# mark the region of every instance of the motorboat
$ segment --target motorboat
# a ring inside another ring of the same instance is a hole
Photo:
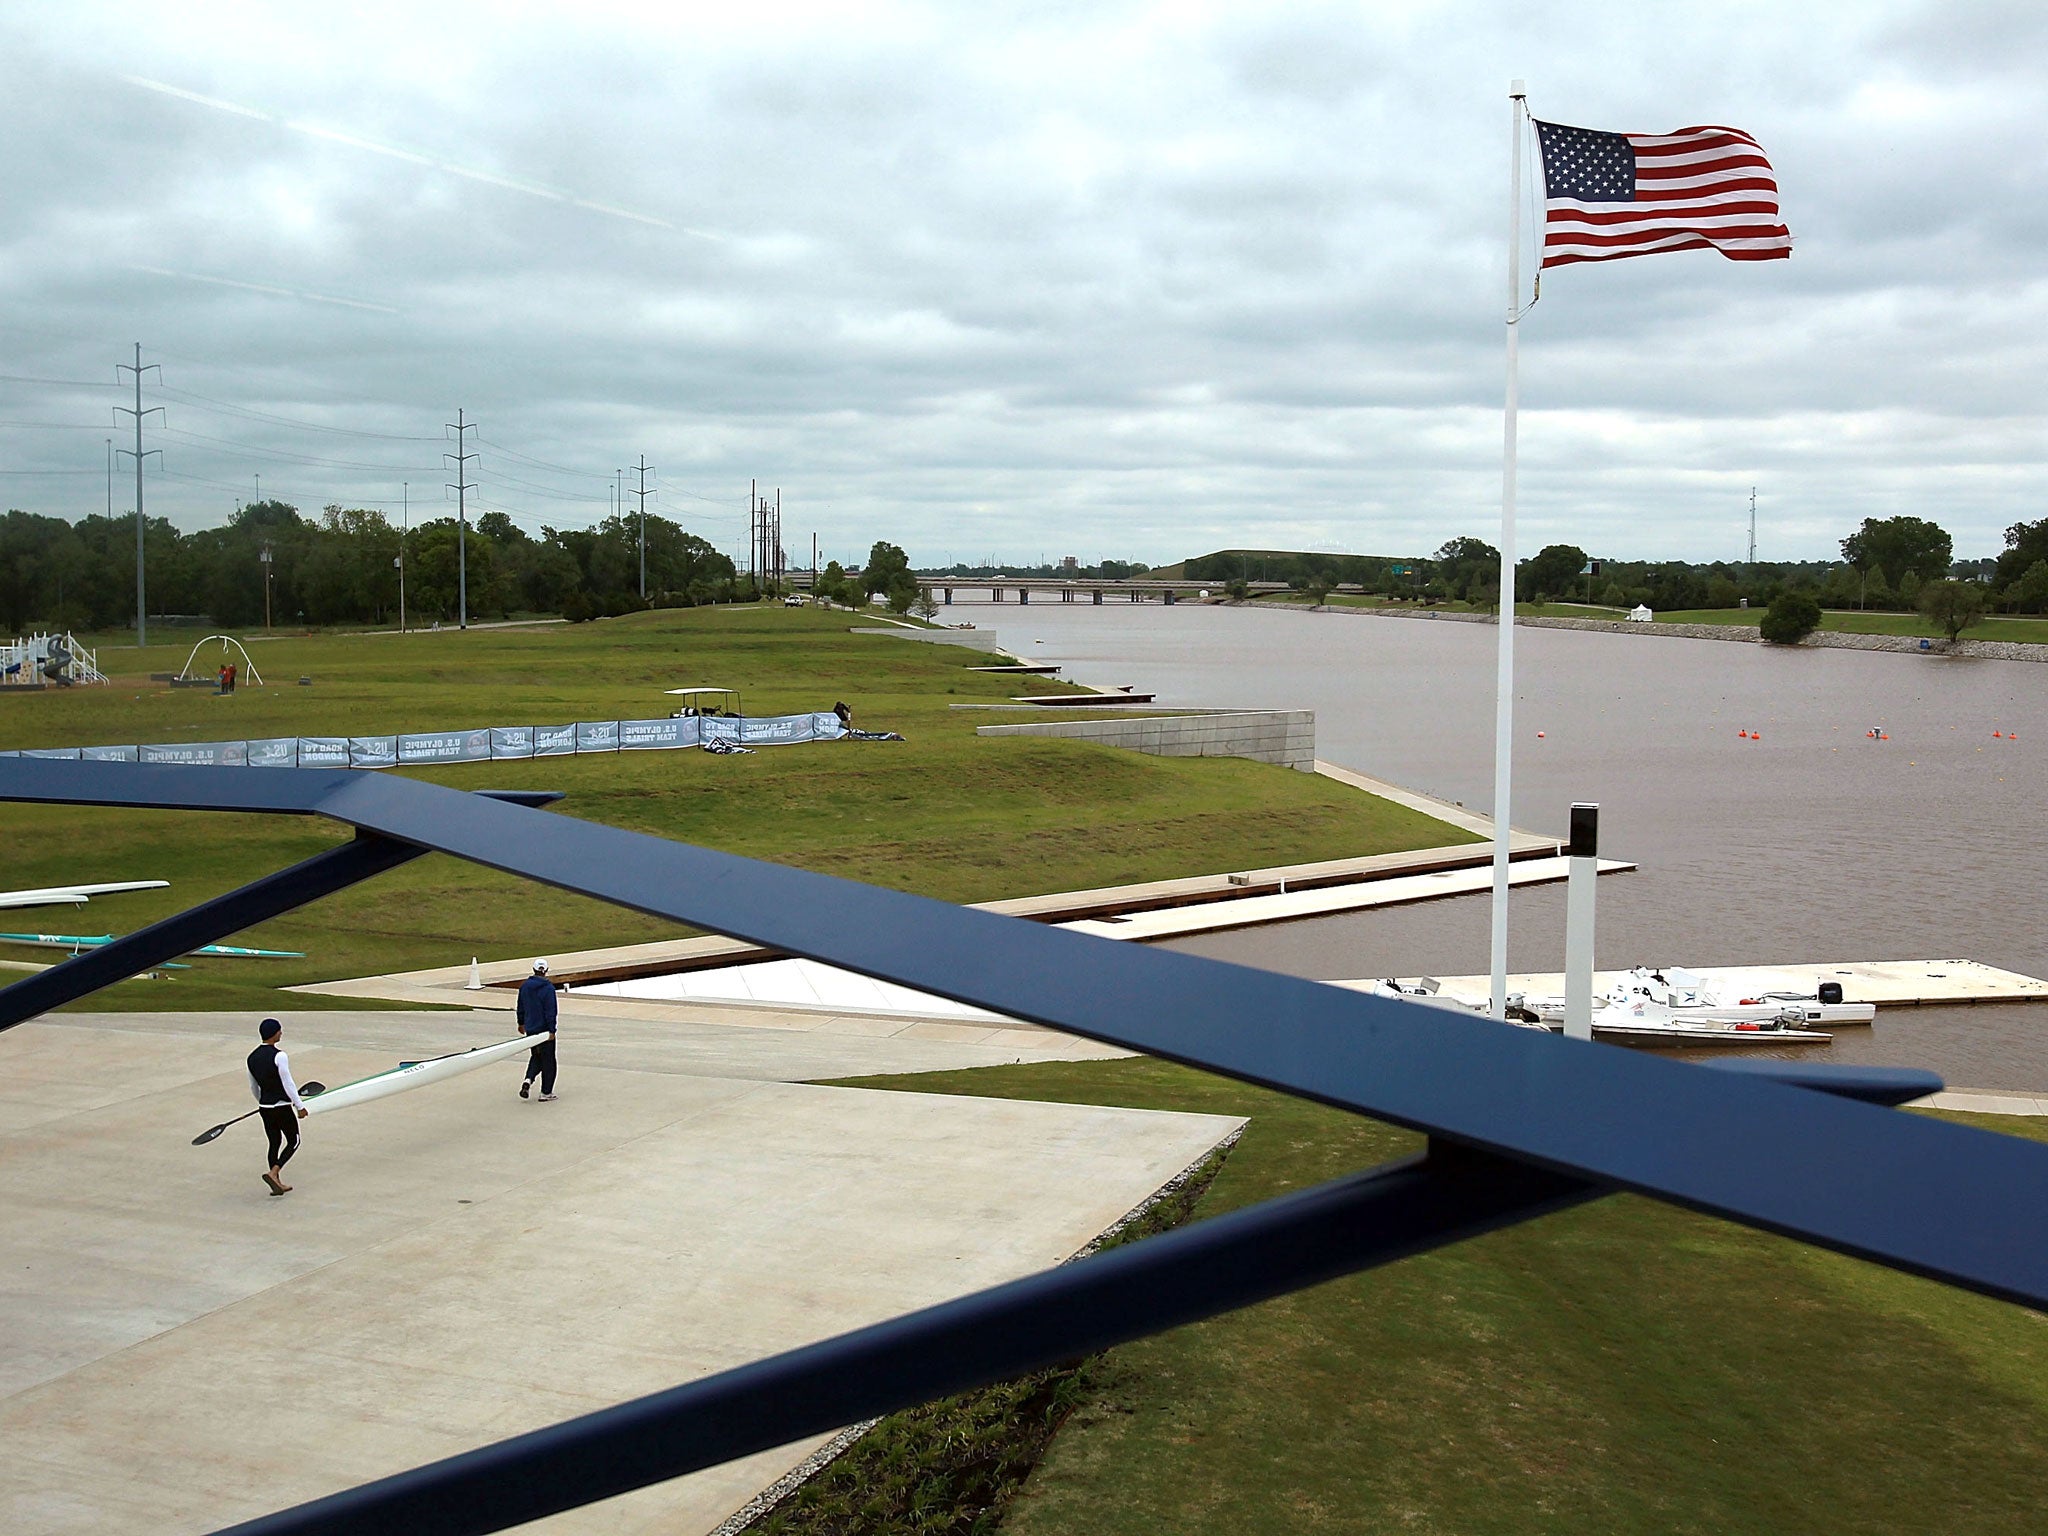
[[[1625,972],[1607,992],[1594,998],[1596,1010],[1606,1003],[1650,1002],[1667,1011],[1676,1019],[1702,1024],[1749,1024],[1776,1029],[1832,1025],[1868,1025],[1874,1020],[1874,1005],[1844,1001],[1838,983],[1817,983],[1811,992],[1791,990],[1781,984],[1747,986],[1740,977],[1718,981],[1679,967],[1637,967]],[[1518,995],[1510,998],[1510,1007],[1543,1024],[1561,1024],[1564,1018],[1563,997]]]
[[[1822,1044],[1833,1039],[1829,1033],[1811,1030],[1797,1008],[1786,1008],[1759,1018],[1717,1019],[1698,1009],[1682,1010],[1643,995],[1597,998],[1591,1022],[1593,1039],[1607,1043],[1645,1047],[1723,1046],[1728,1047]],[[1487,1006],[1443,994],[1435,977],[1409,979],[1387,978],[1344,984],[1373,995],[1394,998],[1467,1016],[1487,1017]],[[1565,1030],[1561,1003],[1554,1018],[1543,1018],[1534,1002],[1520,994],[1510,994],[1506,1011],[1508,1024],[1559,1035]]]
[[[1369,995],[1396,998],[1469,1016],[1486,1017],[1489,1009],[1441,994],[1440,983],[1433,977],[1424,977],[1411,981],[1404,981],[1394,978],[1377,979],[1367,990]],[[1525,1018],[1511,1007],[1506,1022],[1517,1027],[1546,1028],[1543,1024],[1531,1018]]]
[[[1591,1021],[1593,1039],[1638,1046],[1767,1046],[1785,1044],[1823,1044],[1831,1041],[1833,1035],[1806,1027],[1807,1021],[1792,1008],[1766,1018],[1728,1019],[1714,1017],[1711,1009],[1674,1007],[1644,995],[1597,1000]],[[1561,1010],[1555,1022],[1542,1021],[1540,1027],[1562,1033],[1564,1026]]]

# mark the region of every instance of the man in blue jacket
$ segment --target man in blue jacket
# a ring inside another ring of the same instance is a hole
[[[548,962],[543,959],[534,961],[532,973],[521,985],[517,997],[518,1030],[522,1035],[547,1036],[530,1050],[528,1068],[518,1096],[528,1098],[537,1075],[541,1083],[540,1103],[556,1099],[555,1087],[557,1068],[555,1036],[558,1014],[555,990],[548,978]]]

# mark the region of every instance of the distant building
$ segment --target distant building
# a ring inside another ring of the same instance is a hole
[[[1071,575],[1078,571],[1079,565],[1077,557],[1069,555],[1062,558],[1060,562],[1060,570]]]

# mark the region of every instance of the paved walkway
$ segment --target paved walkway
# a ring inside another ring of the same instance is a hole
[[[1984,1090],[1958,1089],[1944,1091],[1916,1101],[1914,1107],[1945,1109],[1975,1113],[2027,1117],[2048,1115],[2048,1097],[2019,1093],[2005,1093]]]
[[[265,1194],[254,1120],[197,1149],[189,1138],[246,1107],[247,1021],[175,1015],[56,1015],[9,1032],[0,1098],[0,1247],[9,1257],[0,1286],[0,1530],[45,1533],[195,1533],[1020,1275],[1070,1255],[1212,1147],[1238,1123],[1222,1117],[827,1088],[780,1080],[821,1071],[914,1070],[986,1060],[986,1047],[939,1040],[878,1040],[570,1017],[565,1018],[560,1101],[519,1102],[513,1062],[309,1122],[289,1197]],[[337,1013],[290,1016],[285,1037],[299,1075],[331,1084],[503,1035],[503,1015]],[[553,1533],[705,1533],[808,1454],[799,1444],[530,1527]]]

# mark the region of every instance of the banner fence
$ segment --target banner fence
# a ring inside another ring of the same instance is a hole
[[[245,740],[5,750],[0,756],[63,760],[130,761],[187,765],[280,768],[389,768],[603,753],[698,748],[713,740],[750,747],[834,740],[846,734],[838,715],[828,711],[775,717],[684,716],[657,719],[574,722],[560,725],[513,726],[376,736],[277,737]]]

